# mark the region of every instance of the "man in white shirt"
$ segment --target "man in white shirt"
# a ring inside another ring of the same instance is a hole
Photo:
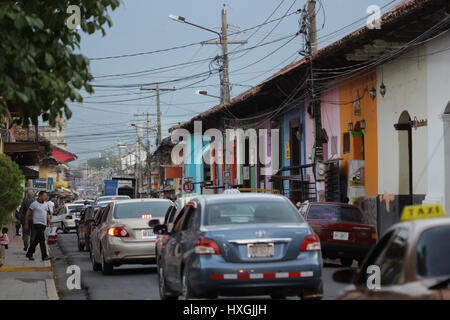
[[[48,205],[45,201],[47,197],[47,193],[45,191],[41,191],[38,196],[38,200],[33,202],[28,209],[26,213],[25,224],[25,230],[28,231],[29,227],[28,223],[29,215],[33,212],[33,225],[31,231],[31,243],[25,256],[30,260],[34,260],[33,256],[35,249],[38,244],[40,245],[41,255],[43,261],[50,259],[47,254],[44,232],[48,222],[52,228],[52,226],[50,213]]]
[[[50,213],[50,215],[53,215],[55,206],[55,203],[53,201],[54,198],[50,199],[47,203]]]

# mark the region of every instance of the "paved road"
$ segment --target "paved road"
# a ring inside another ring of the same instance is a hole
[[[125,265],[114,269],[114,273],[109,276],[105,276],[100,272],[94,272],[89,258],[89,253],[85,251],[82,252],[78,251],[76,232],[68,234],[58,234],[58,246],[51,249],[51,253],[54,257],[53,264],[57,278],[56,283],[58,290],[64,299],[115,300],[159,300],[158,283],[156,272],[156,266],[152,265]],[[326,261],[323,275],[324,283],[324,299],[335,299],[340,289],[346,286],[334,282],[332,279],[332,274],[341,267],[339,264]],[[68,276],[66,272],[67,265],[78,265],[81,269],[81,278],[82,290],[75,290],[69,291],[66,286],[66,281]],[[269,295],[260,297],[245,297],[245,299],[270,299]],[[296,299],[294,296],[288,299]]]

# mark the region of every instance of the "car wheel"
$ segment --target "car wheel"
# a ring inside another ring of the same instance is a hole
[[[179,298],[175,295],[172,294],[174,293],[169,293],[167,289],[164,275],[164,271],[163,268],[158,265],[157,272],[158,270],[158,272],[159,292],[161,301],[162,300],[176,300]]]
[[[182,279],[182,289],[181,294],[179,297],[180,300],[188,300],[196,298],[190,286],[188,274],[187,269],[186,267],[183,272]]]
[[[102,249],[101,254],[102,262],[101,264],[102,272],[104,275],[108,275],[112,274],[113,270],[113,265],[111,263],[107,263],[105,260],[104,253]]]
[[[93,271],[100,271],[101,269],[101,265],[95,262],[95,259],[93,254],[91,250],[90,252],[90,257],[92,265],[92,266]]]
[[[341,258],[340,261],[341,259],[341,264],[344,266],[348,267],[352,266],[353,262],[353,258]]]

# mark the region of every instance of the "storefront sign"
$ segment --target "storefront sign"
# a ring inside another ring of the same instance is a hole
[[[285,155],[286,159],[290,159],[291,158],[290,147],[290,141],[286,141],[285,144]]]

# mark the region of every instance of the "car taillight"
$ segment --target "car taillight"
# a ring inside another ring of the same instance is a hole
[[[67,216],[64,218],[69,220],[73,218],[72,216]]]
[[[374,241],[375,240],[377,239],[377,233],[376,232],[372,232],[371,237]]]
[[[129,235],[127,231],[122,227],[112,227],[107,230],[107,235],[114,237],[129,237]]]
[[[199,237],[197,240],[194,252],[197,254],[202,255],[210,255],[221,254],[219,247],[215,241],[211,239],[203,237]]]
[[[306,236],[302,243],[300,251],[320,251],[321,249],[319,236],[316,234],[313,234]]]

